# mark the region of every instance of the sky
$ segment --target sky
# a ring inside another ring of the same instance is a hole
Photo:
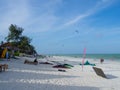
[[[120,0],[0,0],[0,13],[1,11],[0,18],[0,41],[4,41],[4,38],[8,35],[9,31],[8,27],[12,24],[14,24],[24,29],[23,34],[31,38],[32,40],[31,44],[35,47],[36,51],[40,54],[79,54],[83,53],[84,48],[86,48],[86,53],[98,53],[96,54],[103,53],[107,53],[111,54],[116,53],[120,53]]]

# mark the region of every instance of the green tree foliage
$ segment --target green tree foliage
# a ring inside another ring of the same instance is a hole
[[[9,28],[9,33],[7,37],[5,38],[9,43],[9,40],[12,44],[14,46],[18,48],[19,48],[20,52],[30,54],[36,53],[34,46],[33,46],[30,44],[32,40],[33,39],[28,38],[30,37],[24,36],[23,37],[22,33],[24,29],[20,27],[19,27],[16,25],[11,24]]]
[[[19,47],[19,48],[23,49],[28,48],[25,46],[27,46],[31,43],[31,39],[26,36],[22,36],[21,38],[20,36]]]
[[[21,52],[25,52],[29,54],[36,53],[34,46],[30,45],[31,41],[32,41],[29,37],[25,36],[22,36],[20,39],[19,46],[17,47],[19,47]]]
[[[9,42],[10,41],[14,42],[18,42],[19,41],[21,36],[22,36],[22,33],[24,29],[20,27],[16,27],[18,26],[16,25],[11,24],[9,28],[9,33],[7,37],[6,36],[6,40]]]

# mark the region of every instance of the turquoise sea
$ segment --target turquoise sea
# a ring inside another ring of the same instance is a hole
[[[108,60],[115,60],[120,61],[120,54],[86,54],[85,58],[97,59],[101,59],[102,58]],[[54,56],[66,56],[78,58],[82,58],[83,56],[83,54],[57,54]]]

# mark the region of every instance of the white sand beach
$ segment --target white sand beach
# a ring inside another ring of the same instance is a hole
[[[92,63],[95,63],[97,68],[98,67],[101,68],[104,72],[108,78],[108,79],[101,77],[97,75],[96,74],[93,69],[92,66],[84,66],[83,70],[82,72],[82,68],[79,64],[81,61],[82,60],[78,58],[62,57],[55,56],[53,57],[48,58],[49,61],[53,61],[51,62],[55,64],[54,65],[42,64],[34,65],[24,64],[25,59],[34,60],[34,58],[23,57],[19,57],[19,59],[11,59],[10,61],[4,60],[0,60],[0,64],[7,64],[9,65],[8,69],[4,72],[0,72],[0,90],[119,90],[120,88],[120,62],[114,61],[104,60],[106,61],[102,64],[100,64],[99,60],[88,60]],[[62,72],[58,71],[58,68],[53,68],[53,66],[57,63],[55,62],[64,63],[68,63],[73,65],[75,66],[70,69],[66,69],[65,68],[66,72]],[[44,61],[46,61],[46,59],[39,59],[39,62]]]

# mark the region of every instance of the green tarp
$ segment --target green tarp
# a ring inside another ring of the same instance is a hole
[[[92,64],[88,61],[86,61],[83,65],[88,65],[95,66],[97,65],[93,64]],[[82,64],[80,63],[81,66]]]

